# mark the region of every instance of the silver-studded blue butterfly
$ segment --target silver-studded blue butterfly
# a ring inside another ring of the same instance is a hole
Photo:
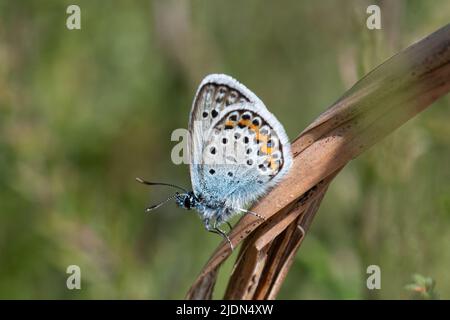
[[[184,193],[177,193],[162,203],[145,209],[149,211],[174,198],[179,206],[188,210],[194,208],[198,211],[207,230],[221,235],[229,242],[231,249],[234,249],[227,234],[219,228],[221,224],[226,223],[236,213],[252,214],[260,218],[258,214],[245,209],[280,181],[290,168],[292,163],[292,158],[289,141],[284,129],[274,115],[269,112],[262,101],[250,90],[231,77],[223,74],[213,74],[207,76],[200,84],[193,102],[189,122],[190,139],[189,144],[190,171],[192,191],[170,184],[150,182],[137,178],[139,182],[151,185],[167,185],[181,189]]]

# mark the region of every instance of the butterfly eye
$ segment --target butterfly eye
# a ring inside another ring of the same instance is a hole
[[[187,196],[184,200],[184,206],[189,210],[191,207],[191,202],[189,198]]]

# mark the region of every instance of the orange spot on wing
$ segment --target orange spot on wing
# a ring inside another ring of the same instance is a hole
[[[273,170],[277,170],[278,168],[278,163],[272,159],[270,161],[270,168]]]
[[[239,121],[239,125],[242,126],[249,126],[250,124],[250,120],[242,120],[242,119]]]
[[[256,134],[256,138],[258,141],[259,142],[264,142],[262,143],[267,144],[268,138],[268,136],[266,135],[261,134],[259,131]]]
[[[266,154],[270,154],[272,153],[272,149],[271,147],[267,147],[267,144],[263,144],[260,149],[261,151],[262,152]]]

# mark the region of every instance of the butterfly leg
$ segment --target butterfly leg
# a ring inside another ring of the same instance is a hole
[[[266,220],[266,218],[262,216],[255,212],[249,210],[243,209],[237,209],[240,211],[244,213],[252,215],[264,221]]]
[[[217,231],[217,233],[221,235],[224,239],[226,239],[230,246],[232,252],[234,249],[234,247],[228,235],[222,230],[217,226],[223,223],[221,217],[218,218],[216,218],[213,225],[213,229]],[[225,223],[227,223],[231,231],[231,226],[226,220]]]
[[[227,240],[228,243],[232,252],[234,249],[234,247],[229,237],[224,231],[217,227],[216,227],[212,230],[216,231],[216,233],[220,235],[226,240]]]
[[[229,233],[232,229],[232,225],[227,221],[225,222],[229,228]]]
[[[209,219],[204,219],[203,222],[207,231],[217,234],[223,237],[228,243],[232,252],[234,249],[234,247],[231,241],[226,233],[222,230],[217,227],[218,222],[216,219],[213,225],[212,227]]]

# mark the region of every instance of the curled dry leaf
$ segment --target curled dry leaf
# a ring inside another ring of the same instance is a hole
[[[230,233],[230,239],[235,247],[245,239],[237,260],[225,295],[226,299],[275,299],[277,294],[309,226],[331,181],[346,164],[427,107],[450,90],[450,25],[447,25],[392,57],[368,74],[302,132],[292,144],[294,156],[294,164],[287,178],[251,209],[266,218],[265,223],[249,215],[243,216]],[[229,244],[223,242],[219,245],[190,289],[187,295],[188,299],[211,299],[219,267],[230,254]]]

